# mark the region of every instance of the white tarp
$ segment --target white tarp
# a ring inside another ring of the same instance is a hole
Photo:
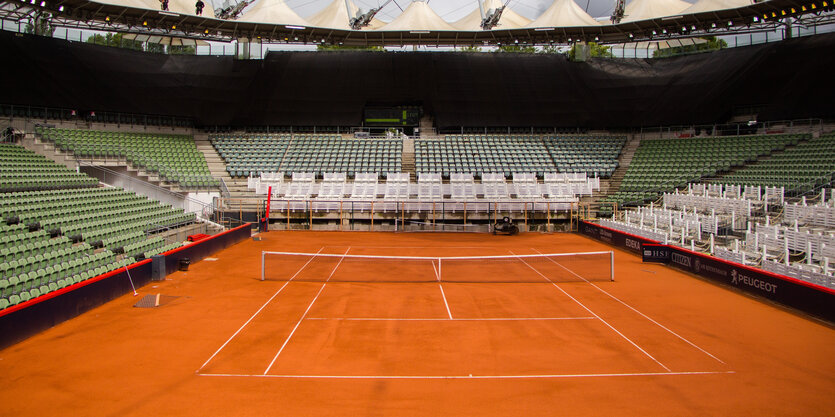
[[[248,9],[238,20],[240,21],[288,25],[308,26],[309,24],[306,20],[302,18],[286,4],[284,0],[258,0],[255,4]]]
[[[506,7],[503,12],[498,25],[495,29],[511,29],[524,27],[531,22],[530,19],[520,15],[514,11],[510,7]],[[476,5],[476,9],[463,18],[451,24],[460,30],[473,31],[477,31],[482,30],[481,25],[482,19],[480,11]],[[502,0],[484,0],[483,7],[486,15],[490,9],[497,9],[503,6]]]
[[[307,19],[310,25],[317,27],[350,30],[350,19],[357,16],[359,9],[353,2],[349,0],[351,10],[346,10],[346,0],[333,0],[328,6]],[[375,29],[383,26],[385,23],[374,18],[369,25],[368,29]]]
[[[689,14],[712,11],[719,10],[731,9],[748,6],[754,3],[750,0],[699,0],[694,4],[681,12],[681,14]]]
[[[195,15],[196,13],[196,4],[197,0],[169,0],[169,11],[177,13]],[[203,0],[204,6],[202,13],[202,17],[215,18],[214,9],[210,0]]]
[[[540,15],[537,19],[530,23],[527,27],[564,27],[595,26],[600,25],[600,23],[587,13],[578,5],[572,0],[555,0],[553,4]]]
[[[100,2],[105,4],[109,4],[127,7],[140,8],[148,9],[153,10],[161,10],[161,3],[157,0],[101,0]]]
[[[413,1],[396,19],[376,30],[387,31],[454,31],[457,29],[449,24],[436,14],[425,1]]]
[[[652,19],[669,16],[679,15],[682,11],[691,6],[691,4],[681,0],[634,0],[626,5],[624,16],[622,22],[628,22]]]

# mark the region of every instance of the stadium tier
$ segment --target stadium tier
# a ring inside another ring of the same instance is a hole
[[[18,146],[5,144],[0,144],[0,192],[5,192],[19,190],[47,190],[80,187],[94,187],[98,181],[85,175],[73,172],[42,156]]]
[[[809,135],[769,135],[674,139],[645,140],[641,142],[627,170],[619,191],[606,197],[605,201],[621,203],[639,203],[656,198],[662,193],[718,174],[754,161],[759,157],[783,150],[788,145],[796,145],[800,139],[808,139]]]
[[[152,173],[157,173],[166,181],[179,184],[182,188],[206,188],[219,186],[219,181],[213,178],[204,157],[198,150],[192,137],[185,135],[175,135],[64,129],[37,127],[36,132],[43,140],[53,142],[58,149],[71,152],[80,159],[123,158],[132,165]]]
[[[401,172],[402,139],[344,139],[341,135],[279,134],[247,134],[245,135],[214,135],[209,138],[220,155],[227,162],[227,172],[233,177],[245,177],[266,172],[311,172],[321,176],[326,172],[343,172],[352,177],[357,172],[376,172],[383,175]]]
[[[750,165],[723,177],[721,181],[726,184],[733,184],[763,186],[780,186],[796,192],[805,192],[818,186],[831,183],[833,173],[835,173],[835,135],[829,134],[798,143],[796,147],[788,149],[756,164]]]
[[[513,173],[535,173],[541,178],[546,173],[554,172],[573,173],[586,173],[590,176],[610,177],[617,166],[617,159],[626,139],[622,137],[584,136],[483,135],[450,135],[442,139],[423,139],[415,141],[415,163],[417,172],[441,173],[444,177],[448,177],[453,173],[472,173],[478,175],[485,173],[504,173],[507,178]]]
[[[25,301],[132,263],[136,257],[148,256],[177,247],[179,242],[166,246],[163,237],[149,238],[149,233],[186,224],[195,221],[195,215],[178,210],[118,188],[72,187],[72,182],[59,189],[5,192],[0,193],[0,302],[0,309]],[[30,161],[29,174],[44,169],[53,177],[63,178],[63,174],[74,174],[84,185],[97,184],[96,180],[81,174],[75,174],[65,167],[44,159],[21,147],[3,144],[1,157],[12,155],[21,160]],[[40,177],[32,176],[21,180],[28,183],[36,182]],[[28,166],[18,162],[16,166],[22,168]]]

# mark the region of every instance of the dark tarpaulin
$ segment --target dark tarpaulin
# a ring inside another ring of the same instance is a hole
[[[815,117],[834,118],[835,106],[830,105],[835,92],[827,72],[835,66],[835,34],[816,35],[782,42],[665,59],[593,59],[584,63],[569,62],[562,55],[536,54],[425,52],[270,52],[264,60],[241,61],[228,57],[160,55],[40,37],[1,32],[0,45],[3,55],[9,58],[0,82],[4,103],[67,108],[82,111],[105,111],[190,117],[199,125],[355,126],[361,123],[363,108],[370,103],[421,104],[441,129],[462,126],[521,126],[611,128],[725,122],[737,107],[760,108],[759,121]]]

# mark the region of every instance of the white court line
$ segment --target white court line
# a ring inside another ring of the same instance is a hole
[[[500,250],[500,248],[491,246],[430,246],[432,247],[426,246],[362,246],[352,245],[350,247],[355,249],[374,248],[381,248],[386,249],[390,248],[399,249],[437,249],[441,250],[446,249],[495,249]],[[329,247],[338,248],[343,247],[349,247],[344,245],[329,245],[325,247]]]
[[[532,266],[526,262],[523,258],[518,258],[528,267],[551,283],[552,285],[579,305],[628,342],[667,371],[672,372],[669,368],[655,358],[642,348],[611,325],[575,298],[569,294],[559,286]],[[514,252],[508,251],[512,254]]]
[[[719,362],[725,365],[725,362],[698,346],[692,342],[656,321],[608,292],[604,290],[595,284],[589,281],[563,265],[550,258],[547,259],[589,284],[606,295],[630,309],[656,325],[693,347]],[[536,252],[541,253],[538,249],[532,248]]]
[[[264,372],[264,376],[268,373],[284,349],[287,345],[294,334],[304,319],[307,314],[314,304],[324,289],[327,283],[331,278],[344,259],[345,258],[341,258],[330,274],[327,279],[322,285],[314,298],[308,306],[304,313],[290,333]],[[349,246],[345,253],[346,255],[350,249]]]
[[[453,320],[453,317],[451,313],[450,308],[441,283],[438,283],[442,296],[445,305],[449,318],[449,320]]]
[[[334,321],[549,321],[572,320],[594,320],[596,317],[542,317],[506,318],[455,318],[451,319],[445,318],[334,318],[321,317],[317,318],[305,318],[305,320]]]
[[[250,322],[269,304],[273,301],[292,280],[305,268],[315,258],[311,257],[298,271],[275,292],[252,316],[216,351],[211,356],[206,362],[204,362],[198,370],[198,372],[207,366],[209,362],[215,358]],[[319,253],[326,248],[323,246],[317,253]]]
[[[691,372],[669,372],[647,373],[612,373],[590,374],[543,374],[521,375],[357,375],[353,376],[349,375],[262,375],[240,374],[198,374],[198,376],[209,377],[265,378],[292,379],[388,379],[392,380],[401,379],[407,380],[414,379],[438,380],[445,379],[546,379],[569,378],[595,378],[618,377],[647,377],[712,375],[735,374],[735,371],[695,371]]]

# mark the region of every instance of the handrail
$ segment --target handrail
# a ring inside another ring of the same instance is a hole
[[[201,207],[201,212],[199,217],[204,220],[208,220],[204,213],[207,209],[211,214],[214,210],[214,208],[211,204],[189,197],[188,195],[176,192],[153,184],[128,175],[111,170],[105,167],[93,164],[92,163],[80,160],[76,160],[79,166],[88,166],[102,171],[110,175],[116,176],[134,182],[140,183],[144,186],[150,187],[155,190],[168,194],[189,203],[197,205]]]

